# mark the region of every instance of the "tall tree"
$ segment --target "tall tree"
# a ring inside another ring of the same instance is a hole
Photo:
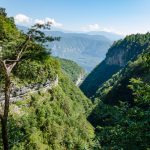
[[[16,67],[17,63],[21,61],[21,60],[33,43],[38,43],[42,46],[44,46],[44,43],[50,42],[56,40],[60,39],[59,38],[55,38],[48,36],[45,35],[42,31],[46,29],[46,30],[50,30],[51,22],[47,22],[49,23],[41,24],[36,24],[30,28],[26,34],[20,34],[19,40],[18,38],[16,41],[17,42],[5,40],[0,43],[0,62],[1,72],[3,76],[4,80],[4,91],[5,99],[3,104],[2,102],[2,110],[0,110],[1,127],[2,133],[2,137],[4,150],[8,150],[9,148],[8,129],[7,125],[8,119],[9,109],[10,101],[10,97],[12,85],[12,81],[11,76],[12,73],[15,69],[15,65]],[[1,13],[5,14],[5,13],[4,9],[2,9]]]

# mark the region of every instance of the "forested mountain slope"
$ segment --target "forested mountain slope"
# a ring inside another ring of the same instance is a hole
[[[73,61],[69,60],[56,57],[58,60],[60,64],[62,69],[69,77],[76,85],[79,80],[83,80],[86,74],[84,69],[76,63]]]
[[[150,39],[150,33],[146,33],[148,34],[140,34],[132,35],[128,36],[122,40],[120,40],[114,43],[108,51],[108,52],[104,61],[103,61],[90,73],[81,85],[80,87],[83,92],[89,97],[93,96],[96,92],[98,88],[114,74],[124,67],[128,62],[128,61],[132,60],[145,49],[148,47]]]
[[[139,150],[146,149],[150,148],[150,116],[150,48],[147,48],[143,53],[138,56],[136,60],[128,63],[126,67],[116,74],[110,79],[106,82],[103,85],[97,92],[95,96],[95,100],[96,106],[93,110],[89,117],[89,121],[96,127],[95,134],[96,132],[96,138],[99,142],[103,149],[135,149]]]
[[[10,148],[15,150],[19,149],[23,150],[32,149],[42,150],[51,149],[57,150],[76,149],[92,149],[94,144],[93,140],[94,136],[94,132],[93,128],[86,118],[90,112],[92,108],[92,104],[90,100],[84,96],[84,94],[74,84],[71,80],[62,70],[59,61],[55,58],[51,57],[45,48],[40,45],[36,43],[31,43],[31,46],[29,47],[21,61],[16,65],[15,69],[11,75],[12,85],[16,87],[24,87],[25,85],[44,84],[47,80],[52,81],[58,76],[58,85],[53,88],[44,91],[39,89],[39,91],[35,93],[32,93],[24,98],[24,101],[19,101],[15,103],[11,103],[8,123],[9,133],[8,131]],[[7,17],[5,13],[0,12],[0,42],[4,54],[9,54],[9,49],[5,50],[6,43],[8,42],[11,49],[17,43],[20,36],[24,39],[24,34],[20,33],[17,29],[12,18]],[[0,71],[0,87],[2,90],[4,82],[4,77],[1,69]],[[0,149],[2,149],[2,143],[1,132],[0,135]],[[0,105],[0,111],[2,106]],[[1,57],[6,57],[5,55]],[[5,45],[2,44],[5,42]]]
[[[108,52],[106,58],[87,78],[81,87],[88,97],[93,96],[91,100],[87,98],[74,83],[82,69],[72,61],[56,58],[50,55],[44,45],[31,40],[29,45],[21,60],[17,64],[14,70],[10,75],[11,83],[13,90],[16,89],[16,93],[18,93],[17,89],[21,87],[23,88],[30,85],[30,92],[22,98],[14,102],[10,101],[10,108],[8,120],[8,131],[9,149],[14,150],[110,150],[146,150],[150,149],[150,62],[150,33],[127,36],[125,39],[114,43]],[[26,35],[17,30],[13,18],[9,18],[3,9],[0,9],[0,57],[7,59],[8,56],[13,56],[10,51],[16,50],[16,46],[25,40]],[[4,92],[5,76],[1,68],[0,71],[0,92]],[[0,149],[2,149],[2,140],[1,123],[0,126]],[[2,114],[3,102],[5,101],[0,101],[0,114]],[[34,85],[38,85],[38,88],[33,92]],[[55,87],[51,84],[56,80]],[[8,62],[6,67],[11,67]],[[42,89],[43,85],[47,88]],[[47,87],[47,82],[49,83]]]
[[[150,81],[150,48],[148,48],[141,54],[140,54],[136,60],[132,62],[133,61],[128,62],[128,63],[124,69],[123,69],[119,72],[115,74],[98,89],[94,97],[102,100],[107,103],[111,104],[115,104],[119,102],[120,100],[124,101],[128,101],[131,105],[133,103],[134,97],[132,93],[132,91],[127,85],[131,84],[130,83],[130,79],[133,78],[138,78],[145,82],[145,83],[149,83]]]

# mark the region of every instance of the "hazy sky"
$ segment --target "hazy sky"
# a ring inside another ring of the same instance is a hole
[[[0,0],[0,7],[5,7],[7,10],[9,16],[14,16],[17,24],[23,25],[27,26],[37,22],[53,21],[54,27],[67,30],[76,31],[106,31],[118,33],[123,34],[140,33],[144,33],[150,30],[150,0]]]

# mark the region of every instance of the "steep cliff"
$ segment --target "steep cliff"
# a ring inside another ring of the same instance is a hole
[[[89,97],[93,96],[96,92],[98,88],[114,74],[124,67],[128,62],[128,61],[132,60],[145,49],[148,47],[150,38],[150,33],[146,33],[148,34],[140,34],[132,35],[128,36],[122,40],[120,40],[114,43],[108,51],[108,52],[104,61],[99,64],[87,77],[81,85],[80,87],[83,92]]]
[[[108,104],[116,104],[120,101],[128,102],[129,104],[133,104],[134,102],[134,95],[132,91],[128,86],[129,84],[130,86],[130,80],[133,78],[140,79],[146,83],[150,83],[150,48],[147,48],[143,53],[139,54],[135,60],[134,61],[130,61],[124,68],[117,73],[115,74],[98,89],[94,97],[95,98],[103,101]]]
[[[143,53],[139,54],[137,58],[133,61],[130,61],[125,67],[106,82],[97,91],[94,98],[96,106],[93,110],[89,117],[89,120],[96,129],[96,137],[101,145],[103,149],[138,149],[136,150],[146,149],[150,147],[150,143],[149,142],[150,138],[149,134],[150,128],[149,124],[150,122],[148,118],[150,118],[150,47],[143,52]]]

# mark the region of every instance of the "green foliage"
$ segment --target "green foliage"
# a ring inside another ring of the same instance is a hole
[[[87,117],[88,115],[91,111],[92,107],[92,103],[91,100],[90,100],[83,94],[79,88],[77,88],[71,80],[71,78],[70,80],[67,76],[61,75],[59,76],[61,76],[59,80],[60,80],[60,84],[64,92],[65,93],[74,101],[78,101],[78,103],[82,106],[84,106],[85,113],[84,111],[83,114],[84,112]],[[74,105],[75,108],[78,106]]]
[[[90,97],[94,96],[96,92],[103,84],[105,82],[112,77],[112,75],[116,73],[124,67],[125,67],[128,62],[128,61],[132,61],[136,58],[138,54],[140,54],[146,49],[149,47],[150,35],[150,33],[146,33],[148,34],[141,34],[131,35],[126,37],[122,40],[120,40],[116,42],[111,46],[106,55],[106,56],[105,60],[100,63],[87,77],[81,85],[80,87],[83,92],[84,92],[86,96]]]
[[[45,65],[51,65],[50,70],[57,71],[59,78],[59,86],[47,92],[40,91],[39,94],[30,95],[32,97],[22,102],[20,101],[11,105],[11,109],[9,119],[9,127],[10,143],[11,149],[42,149],[40,150],[53,149],[61,150],[70,149],[91,149],[94,145],[93,139],[94,137],[94,133],[93,128],[90,124],[86,119],[92,108],[92,104],[90,100],[85,97],[82,93],[67,76],[64,76],[59,67],[53,68],[57,61],[54,59],[50,58],[43,63],[30,61],[31,66],[35,65],[34,69],[41,67]],[[23,67],[19,65],[14,75],[18,79],[17,82],[26,83],[44,81],[47,77],[46,67],[42,72],[44,73],[34,74],[26,73],[27,70],[30,71],[30,68],[24,63]],[[37,71],[35,70],[33,73]],[[49,78],[52,79],[52,77]]]
[[[111,76],[113,74],[117,72],[121,67],[116,65],[109,65],[104,62],[106,61],[104,61],[97,66],[96,67],[85,79],[81,85],[80,88],[84,93],[86,96],[91,98],[95,93],[100,85],[104,82],[108,80]]]
[[[0,15],[3,16],[7,16],[6,9],[4,8],[0,8]]]
[[[150,106],[150,85],[145,83],[142,81],[138,79],[132,79],[130,83],[130,87],[133,91],[134,95],[136,95],[135,100],[134,106],[130,106],[126,103],[120,103],[120,105],[116,106],[112,106],[105,104],[101,102],[93,111],[89,119],[91,122],[96,128],[96,139],[101,145],[103,150],[104,149],[112,149],[116,150],[121,149],[135,149],[139,150],[146,149],[150,148],[150,142],[149,144],[150,138]]]
[[[24,60],[18,64],[14,72],[14,74],[15,78],[19,78],[20,79],[22,83],[26,84],[35,83],[42,83],[47,81],[48,80],[53,80],[59,72],[60,66],[57,60],[56,60],[49,56],[46,57],[48,58],[44,57],[45,59],[38,60],[34,60],[28,59]]]
[[[68,78],[62,75],[60,82],[60,85],[53,89],[48,92],[44,92],[40,91],[39,94],[32,95],[30,99],[11,105],[11,113],[9,119],[9,129],[10,141],[11,149],[35,149],[39,150],[54,149],[54,150],[77,149],[83,150],[88,149],[92,149],[94,142],[92,141],[94,137],[93,127],[87,122],[86,117],[91,106],[91,102],[82,94],[78,88],[74,86],[70,80],[66,81]]]
[[[132,84],[128,86],[128,87],[132,89],[134,97],[135,97],[134,102],[137,106],[145,108],[150,107],[150,83],[148,84],[144,82],[143,83],[140,79],[136,79],[132,78],[130,82],[132,83]]]
[[[16,85],[21,84],[23,87],[25,84],[44,83],[47,79],[52,80],[58,75],[59,82],[56,87],[48,90],[49,91],[40,90],[36,93],[29,95],[24,101],[20,101],[11,104],[10,108],[9,121],[8,125],[9,129],[9,135],[10,149],[15,150],[67,150],[80,150],[103,149],[112,149],[116,150],[121,149],[134,149],[141,150],[150,148],[150,79],[150,52],[148,48],[150,34],[138,35],[140,34],[128,36],[123,40],[116,42],[110,49],[105,60],[96,68],[96,73],[92,72],[89,79],[94,76],[89,86],[86,84],[88,90],[86,92],[92,89],[89,94],[90,95],[96,91],[95,99],[95,107],[92,111],[92,102],[75,86],[73,82],[82,71],[82,68],[76,66],[73,62],[54,58],[50,56],[43,44],[44,40],[44,35],[39,31],[33,39],[37,42],[31,42],[21,62],[18,63],[15,70],[12,74],[12,78]],[[12,19],[7,17],[4,9],[0,9],[0,44],[5,50],[3,57],[11,57],[14,55],[13,50],[24,40],[26,36],[18,31],[15,26]],[[115,53],[120,53],[123,52],[122,63],[127,66],[121,70],[120,61],[117,65],[105,63],[108,57],[113,57]],[[0,86],[2,86],[3,78],[2,72],[0,72]],[[109,78],[110,78],[110,79],[99,88],[101,84]],[[119,70],[121,71],[111,77],[110,76]],[[2,150],[2,142],[0,137],[0,147]],[[87,116],[92,125],[86,120]],[[53,40],[50,36],[47,40]],[[7,51],[11,48],[11,54]],[[38,35],[43,39],[39,40]],[[95,136],[94,131],[92,124],[95,128]],[[40,45],[36,43],[41,41]],[[131,61],[126,65],[126,64],[130,59]],[[96,82],[96,88],[93,86]],[[137,57],[136,57],[139,53],[141,54]],[[61,68],[63,68],[64,73]]]
[[[96,106],[93,110],[88,119],[96,129],[96,142],[97,140],[103,149],[117,149],[115,150],[122,149],[134,149],[141,150],[150,148],[150,143],[149,145],[150,137],[150,79],[149,77],[150,73],[150,53],[149,49],[148,49],[138,56],[136,60],[132,62],[130,61],[126,67],[116,74],[112,76],[112,78],[105,82],[101,88],[97,92],[95,99]]]
[[[19,32],[16,30],[16,27],[11,18],[6,17],[6,15],[3,8],[1,8],[0,11],[0,41],[9,40],[15,39],[18,35]]]
[[[74,62],[70,60],[59,58],[57,58],[60,63],[62,68],[64,72],[65,73],[70,77],[68,78],[72,78],[71,79],[75,84],[76,82],[80,76],[84,76],[85,74],[85,73],[84,69]]]
[[[84,96],[84,95],[74,84],[62,70],[58,60],[50,56],[43,44],[45,39],[40,40],[41,44],[37,44],[39,38],[35,39],[39,36],[42,38],[45,36],[39,31],[29,44],[28,48],[22,59],[16,66],[14,70],[11,75],[12,80],[15,85],[19,87],[20,83],[22,87],[29,84],[40,83],[45,83],[45,81],[50,80],[52,81],[58,76],[59,83],[58,83],[57,87],[50,89],[47,91],[42,90],[42,89],[38,92],[27,96],[24,101],[20,101],[13,103],[11,103],[9,116],[8,123],[9,130],[8,130],[10,149],[15,150],[31,150],[35,149],[40,150],[64,150],[69,149],[76,150],[74,149],[85,150],[92,149],[94,144],[93,140],[94,136],[94,132],[93,128],[90,123],[86,119],[92,108],[92,104],[90,100]],[[12,20],[3,15],[0,14],[0,32],[0,36],[1,43],[5,52],[3,56],[5,58],[13,56],[13,50],[24,40],[26,36],[18,31],[15,26],[12,22]],[[3,75],[0,69],[0,86],[2,86],[3,79]],[[0,136],[0,149],[2,149],[2,140]],[[6,52],[11,48],[12,51],[9,53]],[[48,40],[54,40],[49,38]],[[68,70],[70,71],[70,67]]]
[[[150,53],[149,48],[142,53],[142,54],[137,57],[137,59],[131,62],[131,60],[126,66],[126,67],[116,74],[114,75],[98,89],[94,97],[104,101],[105,103],[114,104],[118,103],[118,101],[128,101],[130,104],[133,103],[134,95],[131,93],[133,93],[130,88],[128,88],[129,83],[130,85],[130,79],[133,78],[140,78],[146,82],[150,82],[150,76],[149,78],[150,70]]]

